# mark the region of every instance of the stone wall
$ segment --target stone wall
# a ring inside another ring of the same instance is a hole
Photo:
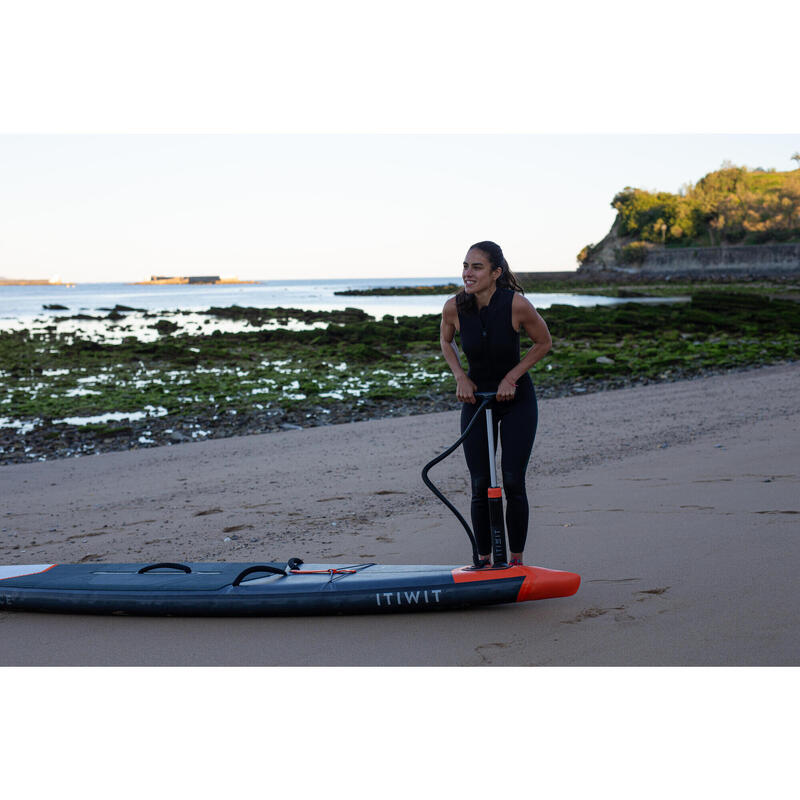
[[[644,262],[637,271],[644,273],[707,273],[711,272],[728,273],[767,273],[800,272],[800,243],[791,244],[747,245],[709,247],[653,249],[647,256]]]

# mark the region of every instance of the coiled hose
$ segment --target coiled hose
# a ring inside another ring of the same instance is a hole
[[[433,492],[435,496],[449,508],[463,526],[471,543],[473,554],[473,562],[476,567],[480,565],[480,559],[477,547],[477,542],[473,532],[466,520],[455,507],[429,479],[428,473],[431,468],[448,456],[461,445],[478,419],[482,418],[481,412],[493,401],[494,394],[485,397],[480,406],[459,438],[446,450],[427,464],[422,470],[422,479],[426,486]]]

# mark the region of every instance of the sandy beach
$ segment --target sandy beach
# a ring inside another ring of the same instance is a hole
[[[795,602],[800,504],[800,363],[681,381],[540,401],[539,432],[528,477],[531,517],[526,563],[579,572],[584,580],[578,593],[570,598],[437,614],[289,619],[238,619],[99,617],[8,612],[0,614],[0,665],[516,665],[797,665],[800,660],[800,623]],[[419,469],[457,437],[458,412],[445,412],[0,467],[0,564],[100,561],[213,560],[367,560],[388,563],[468,564],[470,545],[455,518],[423,487]],[[465,514],[468,508],[468,482],[462,455],[458,453],[434,469],[431,477]]]

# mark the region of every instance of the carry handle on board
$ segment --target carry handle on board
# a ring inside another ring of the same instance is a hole
[[[146,566],[139,569],[137,574],[143,574],[150,571],[158,569],[172,569],[181,571],[187,574],[191,573],[192,569],[188,566],[183,564],[172,562],[162,562]]]
[[[231,586],[237,587],[247,575],[257,572],[266,572],[286,576],[286,572],[285,569],[280,568],[269,565],[254,565],[247,568],[240,572],[238,576],[233,581]]]

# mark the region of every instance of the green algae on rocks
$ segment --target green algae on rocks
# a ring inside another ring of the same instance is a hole
[[[294,426],[388,415],[395,409],[443,410],[456,407],[454,380],[439,351],[439,315],[376,320],[362,313],[350,315],[351,321],[310,330],[254,330],[206,335],[169,334],[147,343],[130,336],[115,344],[47,331],[33,334],[26,331],[0,333],[0,460],[47,457],[57,442],[75,441],[74,449],[57,452],[88,452],[100,440],[116,448],[164,443],[155,435],[177,436],[180,428],[190,438],[248,433]],[[800,354],[800,304],[763,295],[707,290],[694,292],[689,303],[639,304],[585,308],[557,305],[543,312],[554,339],[553,349],[533,370],[534,382],[542,393],[623,386],[642,381],[672,380],[713,370],[741,368],[797,359]],[[252,314],[242,310],[215,310],[215,313]],[[531,345],[523,335],[523,350]]]
[[[426,285],[410,286],[388,287],[379,287],[364,289],[352,289],[335,291],[334,294],[340,296],[401,296],[424,295],[451,295],[456,293],[461,290],[462,286],[454,283],[440,285]]]

